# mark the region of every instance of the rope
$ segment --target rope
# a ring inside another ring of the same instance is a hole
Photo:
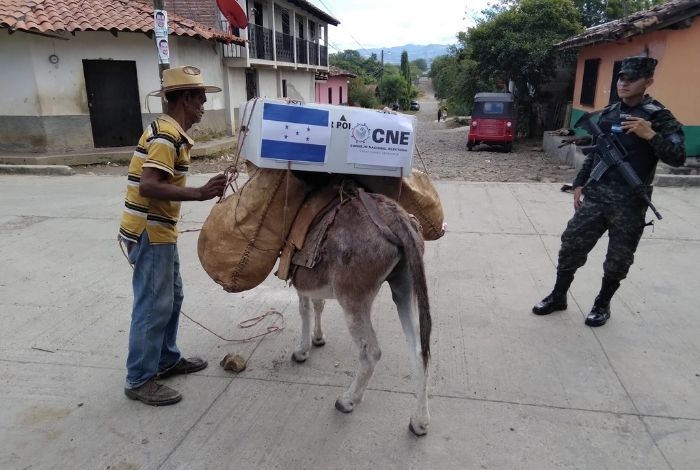
[[[189,320],[223,341],[241,343],[250,341],[274,333],[283,331],[286,327],[283,314],[277,310],[271,309],[261,315],[244,320],[238,323],[237,327],[244,329],[250,328],[258,324],[264,319],[269,316],[277,316],[281,318],[281,326],[274,324],[267,326],[266,331],[255,335],[242,338],[227,338],[222,336],[198,321],[189,316],[181,309],[180,313]],[[130,267],[134,270],[134,265],[130,263],[122,239],[118,237],[118,243],[122,252]]]
[[[233,163],[224,170],[224,174],[226,177],[226,183],[225,188],[222,194],[218,199],[217,204],[221,202],[226,197],[226,189],[230,187],[234,193],[240,190],[237,184],[234,186],[239,175],[238,167],[242,148],[250,129],[250,124],[254,110],[259,98],[255,98],[247,102],[246,103],[243,112],[243,117],[247,117],[247,121],[239,127],[239,139],[238,137],[236,152],[234,158]],[[252,100],[252,106],[248,114],[248,107]]]
[[[430,173],[426,165],[419,148],[417,144],[415,144],[415,149],[417,153],[422,164],[426,174],[430,175]]]

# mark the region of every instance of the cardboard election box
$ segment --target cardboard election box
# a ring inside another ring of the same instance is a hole
[[[238,139],[242,139],[241,155],[258,167],[319,172],[391,176],[398,177],[411,175],[416,126],[415,116],[410,115],[386,113],[381,111],[345,106],[291,103],[281,100],[256,98],[240,105],[242,131]]]

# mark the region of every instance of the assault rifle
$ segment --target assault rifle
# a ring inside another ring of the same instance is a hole
[[[661,220],[662,216],[656,209],[645,190],[645,186],[631,165],[626,159],[628,153],[614,133],[604,133],[595,121],[596,113],[585,113],[576,123],[574,127],[586,130],[593,137],[595,144],[581,147],[582,152],[586,155],[590,153],[596,153],[600,156],[600,160],[593,169],[586,184],[592,181],[598,181],[611,168],[616,168],[628,184],[653,212],[657,219]]]

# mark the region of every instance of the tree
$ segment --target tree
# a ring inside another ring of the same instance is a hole
[[[404,50],[401,54],[400,66],[401,74],[407,83],[411,83],[411,78],[410,67],[408,59],[408,53]]]
[[[359,52],[355,50],[345,50],[345,51],[329,55],[329,64],[336,66],[344,70],[351,72],[356,75],[362,77],[365,83],[377,83],[381,76],[382,70],[381,64],[377,59],[376,54],[372,54],[369,58],[365,59],[361,56]]]
[[[364,108],[375,108],[378,104],[374,94],[368,88],[364,81],[361,77],[356,77],[350,80],[348,95],[348,102],[353,105],[358,105]]]
[[[538,133],[539,124],[531,106],[537,102],[543,86],[555,75],[557,60],[553,45],[582,31],[580,15],[570,0],[521,0],[512,6],[497,13],[468,31],[466,35],[459,35],[469,59],[479,63],[480,73],[494,79],[510,80],[514,82],[520,109],[520,124],[529,125],[528,134]]]
[[[428,66],[426,60],[422,58],[418,58],[420,59],[413,60],[411,63],[412,67],[413,67],[422,73],[428,71]]]
[[[390,105],[397,102],[403,105],[406,99],[406,94],[407,84],[402,75],[391,75],[384,78],[379,86],[381,98],[383,104]]]

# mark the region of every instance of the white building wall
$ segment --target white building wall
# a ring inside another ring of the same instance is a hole
[[[217,86],[223,90],[225,89],[225,73],[222,61],[222,57],[219,45],[213,42],[207,41],[199,41],[183,37],[171,37],[169,43],[171,46],[171,60],[170,67],[176,67],[190,65],[194,66],[200,69],[206,84]],[[212,93],[207,95],[208,100],[205,104],[205,110],[219,110],[226,109],[227,105],[224,93]]]
[[[227,68],[228,90],[230,105],[230,113],[229,118],[233,133],[236,133],[240,123],[238,121],[240,114],[240,105],[248,100],[247,99],[245,69],[239,68]]]
[[[37,86],[34,76],[31,54],[31,37],[20,33],[9,35],[3,33],[0,37],[0,56],[2,60],[2,71],[0,75],[0,89],[5,90],[0,95],[0,116],[36,116],[40,114],[40,109]]]
[[[280,93],[281,91],[281,80],[287,80],[287,94],[289,98],[300,100],[307,103],[311,103],[315,102],[315,89],[314,72],[289,70],[284,69],[279,71],[280,79]]]
[[[278,90],[279,89],[277,75],[277,71],[273,69],[269,69],[257,68],[258,80],[258,95],[262,98],[276,98],[280,96]]]
[[[35,151],[66,151],[92,148],[93,145],[82,60],[124,60],[136,62],[140,106],[144,126],[161,111],[161,99],[153,97],[146,102],[146,94],[160,88],[157,53],[154,41],[141,33],[119,33],[116,37],[108,32],[78,32],[67,40],[55,39],[19,32],[12,35],[3,35],[0,39],[0,56],[3,64],[0,76],[0,86],[13,92],[0,94],[0,150]],[[171,66],[190,64],[202,69],[206,82],[224,88],[225,77],[221,56],[215,43],[191,38],[171,36]],[[224,93],[209,94],[204,119],[194,131],[195,139],[198,133],[216,135],[231,132],[226,117],[231,109]],[[58,63],[51,63],[48,58],[54,54],[58,59]]]

